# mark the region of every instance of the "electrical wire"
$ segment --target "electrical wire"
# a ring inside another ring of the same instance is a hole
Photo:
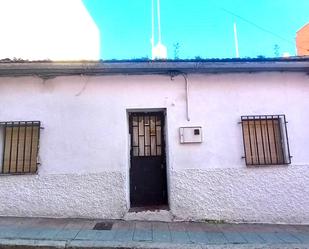
[[[243,21],[255,27],[260,30],[265,32],[266,33],[273,35],[273,36],[278,38],[294,46],[295,46],[295,42],[292,41],[278,34],[274,33],[274,32],[267,29],[259,25],[248,19],[243,17],[236,13],[223,7],[216,5],[212,3],[211,3],[212,5],[221,10],[233,16],[238,18]],[[304,48],[300,46],[296,46],[299,48],[306,50],[309,50],[306,48]]]

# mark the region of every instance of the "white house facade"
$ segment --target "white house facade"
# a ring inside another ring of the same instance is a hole
[[[131,210],[153,208],[166,210],[174,220],[214,220],[238,222],[296,223],[301,224],[309,223],[309,111],[309,59],[288,59],[287,60],[202,62],[169,62],[53,63],[49,62],[31,63],[0,62],[0,216],[52,217],[83,217],[117,219],[125,218]]]

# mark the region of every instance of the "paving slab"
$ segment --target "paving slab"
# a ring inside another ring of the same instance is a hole
[[[298,232],[307,233],[309,234],[309,225],[293,225],[293,226]]]
[[[67,224],[64,227],[64,229],[81,229],[85,227],[86,230],[86,224],[89,224],[89,221],[88,220],[78,219],[70,219],[72,220],[68,220]],[[87,225],[88,227],[90,226],[88,225]],[[93,224],[92,222],[91,224]]]
[[[209,239],[208,238],[205,233],[206,232],[192,231],[188,231],[189,238],[191,242],[191,243],[204,244],[210,243]]]
[[[309,234],[305,233],[290,233],[304,244],[307,243],[309,244]]]
[[[105,230],[101,231],[98,231],[97,235],[96,233],[97,236],[95,240],[102,241],[110,241],[114,240],[115,235],[115,231],[108,231],[110,230],[104,231]]]
[[[266,242],[265,240],[256,233],[254,232],[242,232],[241,235],[248,243],[253,244],[265,244]]]
[[[98,222],[109,222],[109,220],[71,219],[29,218],[0,218],[0,248],[11,249],[21,248],[25,249],[29,248],[69,248],[73,249],[90,248],[144,248],[151,249],[172,248],[179,249],[184,248],[189,249],[193,248],[206,249],[229,248],[270,249],[274,248],[278,249],[291,248],[305,248],[309,249],[309,226],[281,225],[245,224],[213,224],[198,222],[161,222],[139,221],[126,221],[114,220],[111,228],[101,228],[106,230],[93,230],[94,225]]]
[[[265,242],[265,243],[272,244],[281,244],[285,242],[279,238],[276,234],[277,233],[265,232],[257,232],[258,236],[262,238]]]
[[[37,223],[40,218],[36,219],[32,218],[28,218],[24,219],[18,218],[20,219],[16,220],[17,222],[17,226],[20,228],[29,228],[34,227],[35,223]]]
[[[97,240],[95,239],[99,236],[99,232],[101,231],[93,230],[80,230],[78,234],[76,235],[75,240],[90,240],[88,241]]]
[[[20,233],[18,234],[18,238],[23,239],[40,239],[39,234],[41,230],[42,229],[20,229]]]
[[[58,233],[58,229],[43,229],[45,230],[41,230],[39,233],[40,238],[44,240],[51,240],[55,239],[55,237]]]
[[[187,229],[185,224],[183,222],[180,222],[176,223],[169,223],[168,225],[169,227],[172,240],[173,243],[178,243],[187,244],[191,243],[189,236],[186,229]]]
[[[44,218],[39,218],[37,219],[33,218],[34,222],[33,220],[31,227],[36,228],[44,228],[55,229],[59,229],[64,228],[67,224],[69,220],[67,219],[62,219]]]
[[[152,231],[152,226],[151,222],[136,222],[135,225],[134,233],[133,238],[134,241],[151,241],[153,240]]]
[[[205,235],[209,244],[227,244],[228,242],[228,241],[222,232],[206,232]]]
[[[124,243],[112,241],[82,241],[75,240],[67,242],[63,241],[52,241],[30,240],[0,240],[0,249],[15,249],[19,248],[28,249],[38,249],[36,248],[45,249],[86,249],[90,248],[105,249],[111,249],[115,248],[122,249],[161,249],[297,249],[308,249],[308,245],[291,244],[261,245],[252,244],[240,245],[233,245],[229,244],[225,245],[216,245],[194,244],[182,244],[162,243],[132,242]]]
[[[163,222],[154,222],[152,223],[153,237],[153,241],[156,242],[171,242],[172,240],[172,239],[168,224]]]
[[[241,234],[243,233],[238,232],[234,232],[226,231],[228,232],[223,232],[225,239],[226,237],[227,243],[236,244],[241,244],[248,243],[248,242]]]
[[[125,242],[125,241],[129,242],[133,241],[134,230],[135,228],[135,223],[133,222],[119,222],[119,221],[114,224],[112,229],[115,231],[114,241]]]
[[[73,229],[69,230],[61,229],[62,230],[58,230],[58,231],[54,238],[56,240],[71,240],[75,239],[77,235],[80,231],[81,230]]]
[[[7,228],[2,228],[4,227],[0,228],[0,239],[11,239],[18,238],[19,233],[23,230],[20,230],[22,229],[9,227]]]
[[[26,218],[10,217],[0,217],[0,226],[17,226],[18,224],[18,222],[19,224],[21,220],[28,219]]]
[[[233,232],[237,233],[238,232],[242,232],[250,230],[250,227],[248,227],[248,224],[232,224],[223,223],[215,225],[221,230],[219,231],[228,232]]]
[[[202,225],[203,230],[206,232],[222,232],[222,231],[218,225],[216,224],[210,224],[206,223]]]
[[[276,235],[280,240],[286,243],[297,244],[297,243],[301,243],[301,240],[300,240],[296,237],[289,233],[285,232],[277,232]]]

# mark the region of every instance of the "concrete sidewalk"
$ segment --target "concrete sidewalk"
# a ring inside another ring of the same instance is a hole
[[[255,248],[309,248],[309,226],[289,225],[233,224],[214,224],[191,222],[152,222],[130,221],[113,220],[65,219],[31,218],[16,218],[2,217],[0,220],[0,248],[76,248],[178,248]]]

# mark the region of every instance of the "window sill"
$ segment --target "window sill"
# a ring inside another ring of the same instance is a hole
[[[34,175],[38,175],[38,172],[34,172],[36,173],[0,173],[0,177],[9,176],[25,176]]]

